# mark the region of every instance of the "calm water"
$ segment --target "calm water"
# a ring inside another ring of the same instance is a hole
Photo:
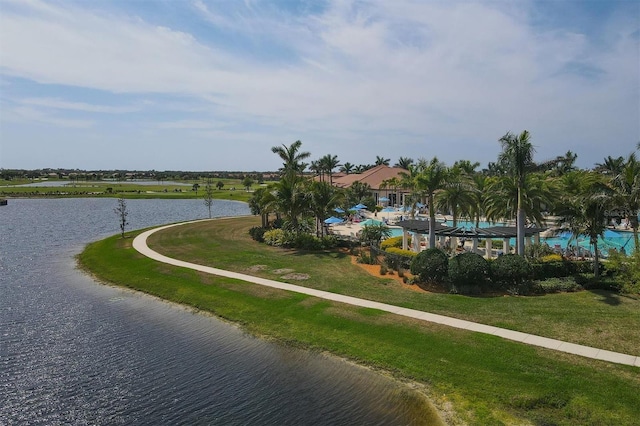
[[[290,349],[249,337],[232,325],[144,295],[98,284],[74,268],[74,257],[86,243],[119,232],[114,199],[11,200],[8,206],[0,207],[0,425],[108,424],[321,425],[391,425],[427,423],[427,403],[383,377],[341,361],[304,351]],[[202,200],[129,200],[128,204],[130,229],[205,217],[207,212]],[[215,216],[246,215],[249,210],[244,203],[216,201]]]

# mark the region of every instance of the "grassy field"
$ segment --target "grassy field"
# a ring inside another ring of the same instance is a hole
[[[197,182],[200,186],[198,191],[194,191],[192,186],[171,184],[163,185],[143,185],[124,182],[82,182],[74,183],[67,180],[59,180],[60,186],[21,187],[16,185],[13,180],[9,186],[0,186],[0,196],[7,197],[121,197],[130,199],[141,198],[156,198],[179,199],[200,198],[204,197],[204,187],[206,183],[202,181],[184,182],[192,185]],[[223,189],[219,190],[214,186],[214,198],[242,201],[247,201],[252,193],[245,190],[239,180],[227,179],[221,179],[224,183]],[[260,186],[256,184],[251,189],[255,189]]]
[[[282,280],[309,287],[445,315],[619,352],[640,356],[640,299],[598,290],[525,297],[479,297],[434,293],[420,293],[408,290],[393,280],[373,277],[351,264],[348,254],[335,252],[309,253],[275,248],[256,243],[248,236],[248,228],[259,225],[258,218],[234,218],[171,228],[154,234],[149,239],[149,246],[169,256],[201,264],[278,280],[279,276],[269,271],[287,268],[310,276],[306,281]],[[263,271],[251,271],[255,265],[266,265]]]
[[[637,368],[606,363],[507,341],[499,338],[416,321],[370,309],[359,308],[160,264],[143,257],[131,248],[131,238],[111,238],[89,245],[79,258],[82,265],[105,280],[198,308],[243,325],[248,332],[305,348],[330,352],[391,373],[396,377],[425,384],[431,399],[440,407],[452,406],[457,415],[455,423],[488,424],[633,425],[640,416],[640,376]],[[154,235],[149,244],[163,253],[196,262],[244,272],[265,268],[255,274],[276,279],[288,269],[309,275],[309,279],[295,283],[402,305],[500,325],[505,321],[514,329],[527,328],[526,315],[534,316],[533,322],[547,322],[542,329],[554,337],[556,327],[577,340],[590,339],[582,335],[593,326],[580,325],[585,321],[589,323],[615,323],[614,327],[603,329],[601,341],[617,347],[613,334],[628,335],[616,328],[638,329],[638,301],[622,299],[602,293],[584,293],[527,298],[476,298],[439,294],[423,294],[408,290],[391,280],[373,277],[351,263],[345,254],[283,251],[252,242],[246,235],[246,229],[255,224],[252,219],[243,218],[206,222],[173,228]],[[638,336],[631,331],[629,346],[637,349]],[[596,313],[584,311],[597,308]]]

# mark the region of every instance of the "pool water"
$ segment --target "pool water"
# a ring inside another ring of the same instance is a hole
[[[598,248],[605,256],[609,250],[615,249],[619,251],[623,248],[628,254],[634,249],[633,234],[630,232],[606,230],[603,236],[598,239]],[[576,240],[571,232],[564,232],[555,237],[543,238],[540,239],[541,243],[547,243],[550,247],[565,250],[569,245],[573,246],[577,246],[587,250],[591,249],[588,237],[579,236]],[[475,227],[475,222],[462,221],[458,221],[457,226],[470,229]],[[402,236],[402,229],[398,227],[391,227],[391,237]],[[501,225],[493,223],[480,221],[478,227],[483,228]],[[515,238],[510,238],[510,244],[513,248],[516,244]],[[448,226],[454,226],[451,221],[443,222]]]

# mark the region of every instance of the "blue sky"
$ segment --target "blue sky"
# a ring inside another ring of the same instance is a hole
[[[314,159],[327,154],[337,155],[341,162],[372,164],[378,155],[396,161],[400,156],[429,159],[435,156],[449,164],[461,158],[479,162],[484,166],[499,154],[498,139],[508,131],[530,130],[538,161],[549,159],[570,150],[578,154],[578,166],[591,167],[605,157],[630,154],[640,139],[640,2],[630,0],[466,1],[355,1],[163,0],[77,1],[0,0],[0,168],[42,168],[275,171],[281,163],[269,148],[301,140]]]

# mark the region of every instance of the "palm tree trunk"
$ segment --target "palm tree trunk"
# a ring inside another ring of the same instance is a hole
[[[429,194],[428,198],[429,210],[429,248],[433,248],[436,246],[435,241],[435,228],[436,224],[435,217],[435,209],[433,197],[433,194]]]
[[[599,278],[599,256],[597,243],[597,239],[595,240],[593,244],[594,248],[594,276],[597,281]]]
[[[524,256],[525,252],[524,250],[525,230],[525,212],[523,206],[522,194],[522,190],[519,186],[518,190],[517,211],[516,226],[517,224],[517,251],[518,255]]]

